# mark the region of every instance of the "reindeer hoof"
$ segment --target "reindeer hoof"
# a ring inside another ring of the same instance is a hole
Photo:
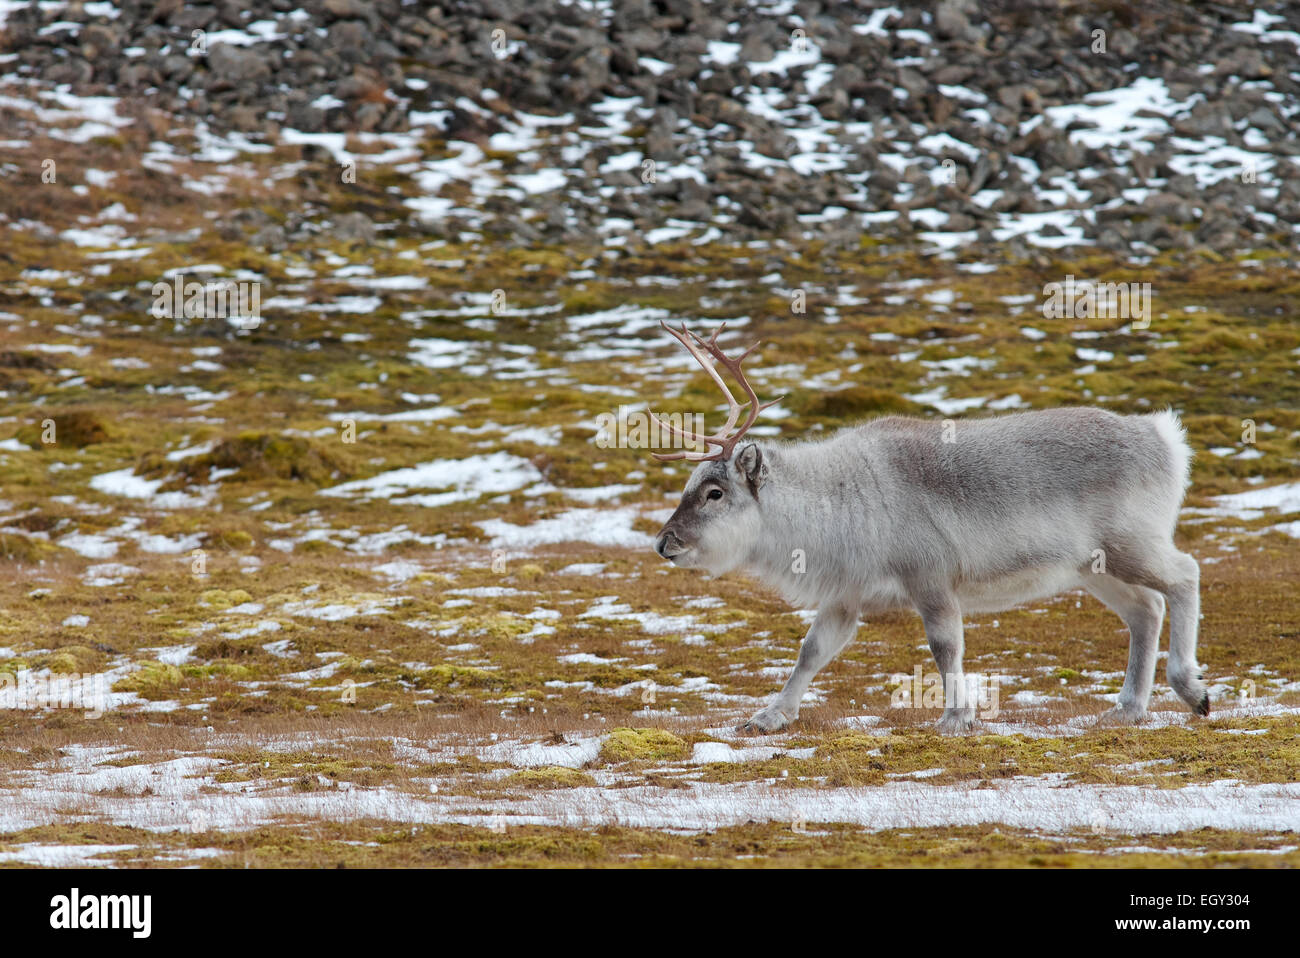
[[[1098,717],[1098,726],[1130,726],[1139,724],[1148,720],[1149,715],[1146,709],[1127,707],[1116,705]]]
[[[968,734],[976,730],[980,726],[972,709],[951,709],[944,712],[937,725],[937,731],[943,735],[961,735]]]
[[[772,707],[768,707],[761,710],[748,720],[737,727],[737,732],[748,735],[770,734],[786,728],[793,720],[786,717],[784,713]]]

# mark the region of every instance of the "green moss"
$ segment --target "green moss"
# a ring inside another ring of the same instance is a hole
[[[339,546],[331,542],[320,539],[314,539],[297,543],[294,547],[294,553],[329,555],[327,554],[337,554],[340,550]]]
[[[629,728],[623,727],[613,729],[601,744],[600,759],[608,764],[644,760],[654,761],[677,760],[689,755],[689,747],[683,739],[666,730],[651,728]]]
[[[297,791],[314,791],[345,781],[368,787],[375,787],[396,780],[398,766],[384,757],[345,759],[312,752],[245,749],[221,753],[216,757],[228,764],[215,775],[216,782],[225,783],[291,779]]]
[[[174,665],[153,661],[144,663],[140,668],[116,682],[113,687],[114,692],[134,692],[147,699],[155,700],[171,698],[184,684],[184,676],[180,668]]]
[[[828,741],[817,746],[816,755],[823,757],[846,755],[864,755],[871,752],[878,752],[885,743],[884,739],[855,732],[850,732],[837,735]]]
[[[65,653],[59,653],[48,658],[43,664],[53,672],[60,674],[74,673],[78,671],[77,662],[75,656]]]
[[[798,411],[805,417],[819,421],[828,420],[850,420],[863,419],[875,415],[895,414],[920,415],[924,408],[894,392],[863,386],[852,386],[848,388],[826,392],[811,392],[802,397]]]
[[[250,534],[242,530],[222,530],[211,533],[204,540],[205,547],[233,551],[245,551],[253,546],[254,540]]]
[[[8,532],[0,532],[0,560],[25,564],[41,562],[61,552],[58,548],[47,541],[30,536]]]
[[[446,689],[462,687],[477,688],[501,688],[506,684],[501,676],[480,668],[444,664],[416,673],[415,680],[416,687],[424,689]]]
[[[210,589],[202,592],[198,598],[198,605],[217,610],[222,610],[253,601],[252,597],[246,590],[238,589],[228,591],[220,589]]]
[[[40,421],[24,426],[18,431],[17,438],[34,449],[50,449],[60,447],[79,449],[92,445],[109,441],[111,435],[100,413],[88,410],[70,410],[51,413],[41,417]],[[47,420],[53,420],[52,428],[47,425]]]
[[[302,481],[319,483],[348,476],[351,470],[348,458],[340,449],[328,450],[303,438],[253,431],[249,431],[220,441],[212,452],[181,461],[181,472],[191,481],[205,481],[211,469],[235,470],[227,481],[248,482],[271,479]]]
[[[485,632],[490,636],[496,638],[510,638],[530,631],[534,626],[533,622],[511,614],[494,614],[467,624],[467,628],[474,632]]]
[[[593,786],[597,783],[591,776],[576,769],[557,766],[525,769],[514,773],[502,780],[503,785],[510,788],[541,789],[572,788]]]
[[[56,653],[39,661],[39,667],[47,668],[56,673],[63,674],[73,673],[84,674],[91,674],[102,668],[106,658],[103,653],[83,645],[62,646]]]

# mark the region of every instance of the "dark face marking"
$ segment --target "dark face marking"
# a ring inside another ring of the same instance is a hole
[[[731,484],[727,464],[723,462],[712,462],[697,473],[684,492],[678,506],[656,538],[655,549],[661,556],[672,559],[693,547],[698,541],[701,528],[708,520],[707,512],[718,510],[725,506],[726,501],[731,492]]]

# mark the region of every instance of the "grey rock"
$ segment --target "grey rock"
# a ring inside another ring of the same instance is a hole
[[[351,212],[334,218],[331,231],[334,237],[345,242],[372,245],[376,236],[376,227],[373,221],[363,213],[357,212]]]
[[[89,83],[95,72],[91,64],[78,57],[50,66],[44,74],[50,83],[76,85]]]
[[[981,37],[981,32],[970,23],[970,15],[978,10],[977,5],[966,0],[940,0],[935,9],[935,31],[940,38],[950,39],[966,42],[973,42]]]
[[[250,244],[267,252],[278,252],[284,250],[287,244],[286,230],[280,224],[270,224],[257,231],[250,239]]]
[[[1252,45],[1238,47],[1217,65],[1213,75],[1220,77],[1234,76],[1244,80],[1253,80],[1264,79],[1272,75],[1273,69],[1268,65],[1259,49]]]
[[[372,27],[376,25],[378,17],[372,5],[362,0],[324,0],[320,7],[333,19],[363,19],[368,21]]]
[[[265,56],[251,48],[240,47],[217,42],[210,47],[208,55],[208,63],[213,73],[222,80],[231,84],[269,79],[271,73],[270,64]]]
[[[1264,106],[1259,106],[1249,114],[1246,118],[1249,125],[1265,132],[1272,131],[1286,131],[1286,126],[1271,109]]]

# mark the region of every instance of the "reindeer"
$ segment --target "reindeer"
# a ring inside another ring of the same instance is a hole
[[[919,614],[943,683],[945,708],[937,728],[946,735],[972,731],[977,721],[963,672],[963,613],[996,611],[1082,587],[1115,612],[1131,633],[1127,671],[1116,705],[1101,718],[1108,724],[1136,724],[1147,717],[1166,602],[1171,613],[1168,683],[1197,716],[1209,714],[1209,699],[1196,659],[1199,606],[1199,567],[1172,543],[1179,510],[1188,484],[1191,455],[1183,427],[1174,411],[1122,416],[1094,407],[1063,408],[944,423],[896,416],[875,419],[816,441],[741,442],[762,411],[780,399],[761,404],[741,368],[758,343],[732,358],[716,344],[725,323],[707,339],[660,324],[692,354],[724,393],[730,411],[724,427],[709,436],[658,423],[690,446],[655,458],[696,462],[679,504],[655,539],[655,551],[678,567],[703,569],[714,576],[741,570],[781,592],[789,602],[817,609],[791,675],[774,699],[737,729],[743,733],[775,733],[794,722],[810,682],[854,638],[861,618],[910,607]],[[733,375],[748,399],[739,404],[713,362]]]

